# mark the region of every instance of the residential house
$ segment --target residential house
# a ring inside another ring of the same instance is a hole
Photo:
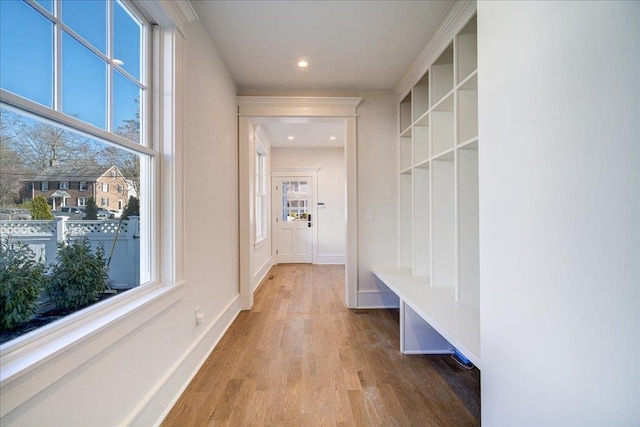
[[[62,206],[85,206],[89,197],[93,197],[99,207],[115,210],[122,210],[127,203],[129,183],[115,165],[109,166],[57,165],[48,168],[38,173],[29,180],[23,180],[20,192],[20,196],[23,201],[30,200],[37,196],[45,197],[54,210]]]
[[[248,128],[239,126],[238,96],[258,96],[247,115],[277,117],[283,109],[307,108],[308,97],[362,97],[356,115],[349,112],[347,134],[358,141],[346,152],[348,183],[346,213],[358,226],[346,228],[347,243],[356,255],[347,254],[347,277],[355,286],[354,307],[382,307],[389,292],[376,283],[370,269],[380,263],[400,264],[400,189],[411,193],[415,176],[399,173],[399,105],[422,76],[428,64],[446,49],[470,12],[477,13],[477,74],[479,150],[479,323],[481,356],[482,426],[525,426],[640,425],[640,48],[640,1],[280,2],[132,0],[155,27],[154,68],[172,84],[158,87],[155,128],[160,130],[161,154],[149,151],[152,160],[161,159],[154,201],[154,282],[74,319],[75,328],[63,323],[2,350],[1,425],[158,425],[241,310],[251,308],[251,283],[260,263],[245,271],[252,250],[270,250],[271,240],[250,247],[252,201],[247,176],[253,174],[246,145]],[[410,8],[444,7],[431,28],[426,24],[433,15]],[[258,104],[278,99],[281,109],[265,112]],[[42,106],[24,102],[23,107],[55,119]],[[2,101],[20,105],[17,95],[2,93]],[[295,62],[308,54],[309,67],[299,71]],[[42,16],[51,2],[31,2]],[[219,393],[243,394],[244,384]],[[424,167],[424,177],[435,172]],[[363,53],[373,54],[372,64]]]

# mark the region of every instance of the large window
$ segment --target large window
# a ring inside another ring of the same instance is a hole
[[[45,263],[45,282],[52,282],[61,261],[57,259],[56,247],[68,247],[86,242],[95,254],[102,250],[108,273],[98,296],[64,305],[64,298],[72,299],[73,292],[55,294],[45,285],[40,293],[36,313],[3,327],[0,343],[19,336],[21,325],[50,314],[49,310],[72,312],[67,308],[82,309],[89,305],[150,282],[154,275],[151,268],[154,244],[151,231],[155,216],[149,200],[155,188],[152,172],[158,159],[157,147],[152,147],[150,127],[150,25],[129,3],[113,0],[42,0],[0,1],[0,202],[5,206],[28,209],[37,204],[34,196],[42,196],[50,204],[49,208],[64,206],[75,199],[80,207],[88,204],[87,183],[91,182],[94,192],[100,177],[124,176],[124,181],[118,187],[124,198],[126,217],[106,220],[113,223],[102,228],[83,224],[84,215],[52,210],[53,216],[67,221],[51,221],[51,226],[43,225],[42,218],[33,217],[30,224],[3,224],[1,237],[4,245],[21,242],[21,229],[42,234],[51,233],[50,241],[33,246],[25,236],[23,249]],[[109,199],[93,194],[98,206],[109,207]],[[62,232],[55,232],[56,227],[66,227]],[[108,192],[106,182],[100,189]],[[60,182],[59,188],[48,183]]]

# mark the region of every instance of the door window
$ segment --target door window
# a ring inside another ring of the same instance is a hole
[[[304,181],[286,181],[282,183],[282,206],[281,217],[283,221],[309,221],[308,204],[308,183],[305,179]]]

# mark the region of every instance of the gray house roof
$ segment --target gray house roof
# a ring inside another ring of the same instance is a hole
[[[50,167],[38,173],[28,181],[68,181],[93,182],[95,181],[109,171],[110,169],[115,168],[119,176],[122,176],[115,166],[69,166],[60,165],[56,166]]]

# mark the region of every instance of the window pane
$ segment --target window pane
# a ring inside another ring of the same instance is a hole
[[[140,104],[139,102],[141,94],[140,88],[119,72],[114,70],[113,79],[114,98],[112,131],[117,134],[137,143],[140,143]]]
[[[111,256],[106,283],[118,294],[148,282],[150,277],[150,213],[148,204],[149,196],[149,157],[120,149],[111,144],[47,121],[41,120],[0,103],[0,119],[3,125],[0,143],[0,199],[4,207],[12,211],[25,210],[18,204],[31,200],[36,196],[42,196],[53,210],[54,217],[68,217],[60,226],[65,227],[60,234],[56,232],[55,220],[21,220],[2,223],[8,233],[2,233],[0,239],[6,244],[9,235],[12,242],[27,244],[37,260],[41,258],[44,263],[57,263],[58,243],[70,243],[75,239],[86,238],[93,252],[102,244],[107,258]],[[104,210],[98,211],[100,221],[85,218],[88,208],[83,210],[71,209],[77,206],[87,207],[92,191],[82,191],[85,187],[101,189],[103,183],[108,192],[97,192],[96,204]],[[47,300],[42,299],[37,302],[38,312],[26,321],[27,324],[55,320],[61,316],[52,312]],[[0,331],[0,344],[14,338],[27,330],[19,328]],[[113,293],[100,293],[100,299],[109,298]],[[119,220],[124,213],[129,213],[128,218]],[[37,233],[38,239],[34,242],[33,233]],[[141,174],[141,163],[145,166]],[[111,171],[117,172],[113,178]],[[129,203],[128,209],[123,209]]]
[[[106,36],[107,32],[106,23],[107,22],[106,13],[108,2],[96,1],[62,1],[62,20],[78,34],[102,52],[106,54]]]
[[[141,70],[140,69],[141,43],[141,26],[125,9],[118,1],[114,5],[114,33],[113,58],[123,62],[122,67],[134,77],[140,81]]]
[[[43,7],[49,12],[52,14],[53,14],[53,0],[36,0],[36,2],[40,4]]]
[[[63,33],[62,48],[62,106],[63,112],[103,129],[106,129],[106,64],[99,58],[66,33]]]
[[[1,66],[0,79],[0,87],[41,104],[52,108],[53,92],[53,24],[25,3],[17,1],[0,1],[0,62]]]

